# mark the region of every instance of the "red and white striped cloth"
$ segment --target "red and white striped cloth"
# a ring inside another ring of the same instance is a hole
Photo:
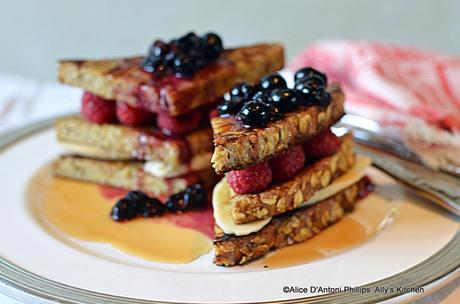
[[[448,56],[416,48],[377,43],[354,41],[326,41],[312,44],[291,62],[288,69],[292,71],[305,66],[311,66],[326,73],[331,81],[341,83],[346,93],[346,108],[347,112],[363,116],[377,121],[383,125],[401,127],[403,140],[428,163],[436,167],[448,164],[460,165],[459,153],[460,149],[460,57]]]

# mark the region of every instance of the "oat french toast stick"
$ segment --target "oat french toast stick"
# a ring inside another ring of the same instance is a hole
[[[270,123],[266,128],[254,128],[248,129],[243,127],[235,117],[217,117],[212,119],[211,123],[214,135],[214,153],[212,159],[213,167],[218,175],[236,169],[242,169],[249,166],[263,161],[279,154],[288,148],[303,142],[328,128],[339,120],[344,115],[344,94],[338,85],[332,85],[327,89],[331,94],[331,104],[325,108],[315,107],[309,107],[304,110],[287,114],[283,119]]]
[[[150,128],[134,128],[121,125],[107,124],[98,125],[89,122],[79,116],[69,116],[57,120],[55,124],[56,135],[59,142],[64,144],[71,145],[84,146],[88,148],[89,155],[81,154],[83,156],[89,156],[107,160],[155,160],[167,162],[170,164],[179,164],[186,163],[191,156],[206,152],[211,152],[213,148],[212,141],[212,132],[210,128],[203,127],[184,136],[184,138],[174,139],[162,138],[154,135],[155,130]],[[157,129],[155,133],[159,133]]]
[[[254,194],[236,195],[232,197],[231,202],[233,204],[232,215],[235,223],[240,224],[270,217],[292,210],[296,208],[313,196],[315,192],[327,186],[340,176],[348,171],[355,164],[355,156],[353,150],[353,141],[352,134],[350,133],[342,137],[342,142],[339,149],[334,155],[317,160],[305,168],[292,179],[282,183],[274,184],[264,191],[259,193]]]
[[[312,206],[306,207],[274,217],[266,226],[259,231],[245,236],[239,236],[224,234],[220,228],[216,226],[216,237],[214,241],[214,253],[215,251],[214,263],[223,266],[232,266],[245,263],[262,256],[270,251],[305,241],[319,233],[342,218],[346,212],[351,211],[360,197],[360,190],[367,187],[370,183],[366,177],[356,183],[331,197]]]
[[[138,190],[150,193],[160,197],[166,196],[183,190],[189,185],[197,183],[201,183],[209,189],[214,185],[217,179],[211,168],[184,176],[166,179],[155,177],[143,171],[143,163],[134,161],[110,161],[98,160],[68,155],[65,155],[56,160],[53,164],[53,171],[55,175],[93,183],[132,190]]]
[[[224,50],[216,62],[198,71],[192,77],[180,78],[169,76],[158,79],[154,79],[151,74],[144,72],[140,65],[142,57],[102,60],[63,60],[59,62],[58,78],[63,83],[78,87],[104,98],[126,102],[135,106],[139,106],[154,112],[167,112],[171,117],[186,113],[200,106],[212,103],[230,89],[235,83],[242,82],[255,83],[264,75],[280,70],[284,64],[284,50],[280,44],[259,44],[251,46]]]

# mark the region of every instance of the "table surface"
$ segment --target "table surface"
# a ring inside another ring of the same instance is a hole
[[[0,134],[5,133],[12,129],[34,122],[44,119],[61,115],[78,112],[79,108],[82,91],[78,89],[65,86],[55,83],[40,83],[26,79],[6,75],[0,73]],[[445,286],[431,294],[415,301],[414,303],[421,304],[441,303],[446,304],[455,304],[460,303],[460,278],[457,278]],[[5,295],[0,294],[0,303],[9,304],[20,304],[15,300],[10,298]]]

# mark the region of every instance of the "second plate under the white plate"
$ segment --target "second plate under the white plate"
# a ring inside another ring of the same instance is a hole
[[[24,196],[28,181],[41,167],[55,158],[62,152],[55,140],[52,129],[46,129],[19,141],[0,152],[0,182],[3,200],[2,209],[5,220],[0,222],[0,254],[2,258],[24,269],[28,272],[56,282],[94,292],[145,300],[179,302],[255,302],[302,298],[314,294],[284,293],[283,286],[318,286],[329,287],[358,286],[386,278],[408,269],[432,256],[456,236],[459,226],[457,221],[438,208],[417,197],[406,192],[387,176],[383,182],[393,185],[395,198],[399,200],[399,207],[394,222],[369,241],[357,247],[327,258],[302,265],[277,269],[256,269],[252,267],[222,268],[212,264],[212,252],[186,265],[153,263],[121,252],[108,245],[75,240],[62,235],[58,236],[51,234],[41,226],[26,204]]]

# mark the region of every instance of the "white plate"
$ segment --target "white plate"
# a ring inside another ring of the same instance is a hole
[[[48,299],[71,303],[77,302],[92,303],[148,303],[157,301],[180,302],[256,302],[297,299],[319,302],[327,300],[369,301],[374,302],[393,298],[403,294],[396,291],[390,294],[373,293],[365,295],[345,293],[323,295],[282,292],[284,286],[306,287],[313,286],[335,287],[367,285],[371,287],[387,285],[413,287],[425,286],[455,271],[459,266],[460,239],[458,221],[430,203],[409,193],[401,204],[395,221],[371,240],[362,245],[334,256],[303,265],[277,269],[225,268],[213,266],[211,253],[185,265],[153,263],[120,252],[107,245],[80,241],[63,236],[57,237],[41,227],[37,220],[29,210],[24,198],[26,184],[37,170],[57,157],[62,151],[56,142],[49,121],[20,130],[0,139],[0,179],[3,219],[0,223],[0,278],[8,287],[3,286],[2,290],[21,298],[32,295],[44,301]]]

